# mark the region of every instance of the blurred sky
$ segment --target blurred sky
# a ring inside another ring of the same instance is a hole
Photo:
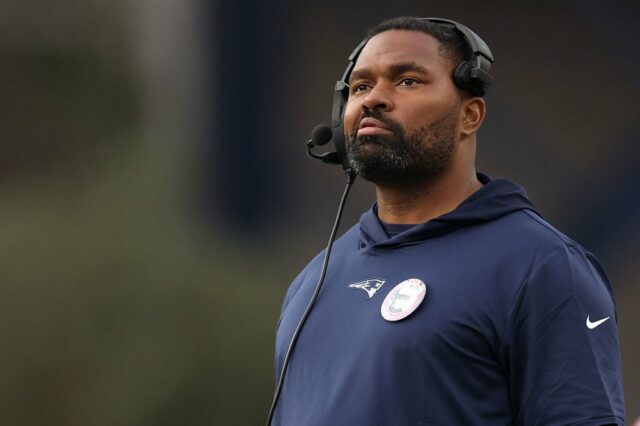
[[[526,187],[533,202],[550,222],[597,255],[610,276],[617,300],[628,420],[640,416],[640,358],[638,265],[635,256],[640,248],[640,150],[636,100],[640,92],[637,70],[640,62],[640,7],[637,2],[581,0],[495,2],[380,0],[340,2],[157,0],[62,0],[46,3],[26,0],[0,3],[0,328],[0,415],[4,423],[15,425],[246,425],[264,422],[273,389],[273,340],[282,296],[293,276],[324,246],[344,183],[341,170],[307,160],[303,146],[313,126],[330,121],[332,88],[345,66],[348,55],[371,25],[398,15],[437,16],[459,20],[481,35],[495,53],[495,84],[488,96],[488,116],[478,138],[478,169],[494,176],[506,176]],[[373,202],[372,186],[359,179],[345,211],[343,231]]]

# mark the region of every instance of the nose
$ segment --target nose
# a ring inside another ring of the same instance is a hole
[[[382,85],[378,84],[372,88],[363,100],[362,105],[363,109],[368,110],[372,110],[376,109],[381,110],[387,112],[393,109],[394,105],[388,92]]]

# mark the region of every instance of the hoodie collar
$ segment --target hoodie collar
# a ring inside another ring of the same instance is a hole
[[[464,227],[494,220],[510,213],[521,210],[530,210],[540,215],[528,199],[524,188],[504,178],[491,179],[488,175],[477,173],[478,179],[485,185],[466,199],[454,210],[421,224],[416,225],[405,231],[390,238],[385,231],[378,217],[377,211],[378,207],[376,202],[366,213],[361,216],[360,223],[361,236],[366,246],[380,248],[413,243],[442,235]]]

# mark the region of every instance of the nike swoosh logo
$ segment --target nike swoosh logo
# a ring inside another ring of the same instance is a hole
[[[590,329],[594,329],[609,319],[611,318],[609,317],[607,317],[597,321],[593,322],[589,321],[589,315],[586,320],[586,326]]]

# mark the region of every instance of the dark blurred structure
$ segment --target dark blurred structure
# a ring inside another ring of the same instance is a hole
[[[342,172],[305,159],[304,143],[314,125],[330,120],[332,87],[366,28],[386,18],[403,14],[452,17],[475,29],[490,45],[495,55],[496,84],[488,96],[489,114],[479,138],[479,169],[494,176],[505,175],[524,185],[538,207],[552,223],[594,252],[604,263],[617,295],[628,420],[640,416],[640,338],[637,332],[640,267],[633,257],[640,247],[639,147],[635,100],[640,93],[638,78],[640,6],[632,2],[563,1],[509,2],[328,1],[323,3],[177,0],[94,1],[64,0],[49,4],[27,0],[0,4],[0,137],[0,421],[12,425],[244,425],[264,422],[273,387],[273,339],[280,303],[289,281],[324,244],[342,188]],[[359,180],[345,213],[345,229],[373,202],[373,190]]]
[[[209,5],[210,25],[207,30],[215,54],[210,56],[209,64],[214,83],[208,92],[212,114],[209,140],[218,142],[209,145],[209,163],[216,166],[209,169],[208,209],[214,213],[221,213],[228,226],[226,230],[235,235],[241,233],[247,238],[273,225],[276,213],[283,213],[276,207],[281,204],[282,180],[292,177],[287,172],[277,128],[284,118],[282,107],[290,97],[293,89],[281,72],[290,61],[288,24],[294,19],[289,10],[292,2],[282,1],[277,6],[260,0],[248,0],[240,2],[228,1],[215,2]]]

